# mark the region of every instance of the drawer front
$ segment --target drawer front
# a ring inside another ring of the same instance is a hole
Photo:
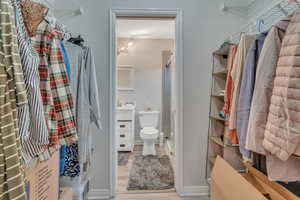
[[[117,130],[120,132],[122,132],[127,131],[125,132],[129,131],[127,132],[131,131],[132,127],[132,122],[128,122],[118,121],[117,126]]]
[[[119,131],[119,138],[122,140],[130,140],[131,138],[131,133],[129,132]]]
[[[131,141],[124,139],[120,139],[119,142],[118,146],[119,150],[130,150],[131,149],[133,144],[129,142]]]
[[[117,120],[133,120],[133,115],[132,111],[118,111],[117,114]]]

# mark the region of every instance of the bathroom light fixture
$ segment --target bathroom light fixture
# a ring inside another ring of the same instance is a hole
[[[131,47],[135,44],[134,43],[133,39],[129,39],[129,40],[124,43],[126,44],[123,44],[123,45],[119,47],[118,51],[118,55],[120,55],[122,53],[127,53],[130,47]]]
[[[131,41],[129,42],[128,42],[127,46],[130,47],[134,45],[134,43],[135,42]]]

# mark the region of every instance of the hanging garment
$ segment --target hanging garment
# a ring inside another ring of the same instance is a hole
[[[45,16],[46,16],[49,9],[45,6],[39,3],[29,0],[23,0],[25,1],[21,1],[22,13],[24,17],[24,21],[26,26],[27,31],[30,37],[36,36],[38,27],[40,23],[44,20]]]
[[[236,122],[237,107],[238,99],[240,91],[240,87],[241,83],[242,75],[244,68],[246,57],[247,54],[251,44],[255,40],[256,36],[257,35],[250,35],[242,34],[238,49],[236,55],[231,73],[234,88],[233,89],[232,94],[230,111],[229,118],[229,130],[233,131],[236,130],[237,123]]]
[[[68,76],[70,82],[72,82],[71,77],[71,68],[69,60],[69,57],[63,41],[61,38],[60,43],[60,45],[62,50],[64,59],[64,63],[65,63]]]
[[[80,169],[86,174],[91,164],[92,156],[92,148],[91,139],[92,135],[90,132],[90,124],[93,123],[100,129],[101,128],[100,111],[100,105],[98,93],[97,79],[96,76],[94,60],[92,52],[90,48],[84,47],[83,48],[77,45],[67,42],[65,45],[68,53],[70,62],[72,78],[71,87],[72,85],[72,92],[75,97],[76,107],[76,111],[77,127],[79,139],[78,145],[80,157]],[[66,162],[76,162],[78,161],[68,159]]]
[[[72,36],[71,32],[67,31],[64,25],[59,22],[55,17],[53,13],[49,10],[44,18],[47,22],[49,24],[54,28],[52,29],[54,29],[59,32],[62,38],[66,41],[68,41]]]
[[[224,113],[227,115],[230,113],[231,101],[232,94],[234,86],[231,74],[235,58],[238,47],[238,45],[233,45],[230,47],[227,65],[227,70],[228,70],[225,88],[224,102],[225,102],[223,109]],[[232,144],[238,144],[237,133],[236,135],[236,130],[228,130],[230,131],[226,131],[225,136],[230,142]]]
[[[18,119],[17,108],[24,106],[27,102],[26,90],[24,80],[18,48],[15,26],[14,12],[11,3],[7,0],[0,0],[0,16],[1,20],[0,27],[1,31],[0,40],[0,117],[1,115],[0,124],[0,200],[25,200],[25,185],[23,171],[21,164],[21,157],[18,124]]]
[[[67,145],[62,145],[60,148],[60,175],[63,175],[65,170],[65,162],[67,151]]]
[[[69,146],[67,146],[66,151],[65,157],[64,160],[65,160],[63,176],[66,176],[74,178],[80,174],[80,169],[79,156],[78,143],[76,143]]]
[[[265,155],[265,150],[262,145],[267,118],[269,111],[269,107],[271,98],[276,67],[283,38],[286,30],[290,22],[291,17],[287,17],[272,27],[267,36],[262,50],[257,68],[255,86],[252,99],[252,103],[250,113],[248,127],[246,142],[246,149],[260,154]]]
[[[283,41],[277,66],[270,106],[263,144],[264,148],[272,154],[277,156],[280,160],[286,161],[296,150],[300,142],[300,111],[299,107],[300,103],[300,86],[299,88],[300,74],[299,66],[300,64],[300,44],[299,46],[300,34],[299,28],[300,20],[300,10],[298,9],[292,18]]]
[[[253,167],[255,168],[266,175],[268,175],[267,169],[267,165],[266,156],[264,155],[259,154],[254,152],[252,152]]]
[[[244,157],[251,158],[251,152],[245,149],[246,139],[247,135],[248,123],[251,106],[252,99],[255,83],[256,73],[256,69],[261,52],[267,33],[262,33],[257,36],[255,40],[252,44],[248,52],[245,63],[245,67],[242,74],[242,79],[241,84],[240,93],[237,106],[237,134],[239,142],[239,148],[241,153]]]
[[[225,89],[224,102],[223,112],[224,110],[225,114],[229,114],[230,112],[231,100],[233,87],[233,83],[231,75],[232,70],[234,61],[238,47],[238,45],[232,45],[229,50],[229,52],[227,64],[227,70],[228,70],[226,82]]]
[[[77,136],[75,118],[73,99],[64,61],[61,49],[59,45],[59,37],[56,31],[44,20],[38,27],[36,36],[32,38],[33,47],[36,49],[39,54],[40,58],[39,72],[40,76],[40,87],[44,106],[44,110],[48,125],[50,138],[49,139],[51,147],[60,144],[72,144],[77,140]]]
[[[299,180],[300,168],[299,170],[300,160],[292,158],[286,161],[282,161],[264,150],[262,143],[263,143],[264,135],[271,98],[276,67],[278,60],[283,38],[292,17],[290,16],[283,19],[278,23],[272,27],[267,36],[262,50],[257,68],[255,84],[250,113],[249,120],[246,143],[246,149],[265,155],[266,155],[266,162],[268,178],[273,181],[292,181]],[[264,162],[262,157],[259,162],[254,159],[255,165]]]
[[[299,158],[291,157],[287,160],[283,161],[275,156],[270,154],[267,152],[266,158],[267,166],[267,172],[269,180],[273,181],[292,182],[300,181],[300,167],[299,169],[300,164],[300,160]]]
[[[45,151],[45,147],[50,143],[48,137],[49,135],[45,117],[43,107],[39,84],[40,82],[38,71],[39,59],[38,55],[32,47],[24,24],[20,6],[20,1],[16,0],[11,0],[15,11],[19,48],[24,76],[28,99],[28,104],[19,109],[18,115],[19,119],[20,137],[22,149],[22,154],[24,162],[27,164],[34,158],[35,158]]]

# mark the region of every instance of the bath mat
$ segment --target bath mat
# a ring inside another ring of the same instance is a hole
[[[171,162],[168,156],[160,156],[162,157],[154,156],[146,156],[136,155],[130,174],[129,180],[127,188],[129,190],[163,190],[170,189],[174,188],[174,172],[172,167]]]
[[[118,152],[118,166],[126,166],[128,163],[130,155],[130,153],[126,152]]]

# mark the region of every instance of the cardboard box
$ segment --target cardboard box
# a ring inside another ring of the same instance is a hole
[[[236,171],[224,160],[220,157],[217,157],[215,165],[212,173],[211,192],[211,200],[269,200],[240,174]]]
[[[225,160],[220,157],[219,156],[216,160],[214,168],[212,173],[211,190],[211,200],[300,200],[300,198],[296,196],[279,184],[275,182],[269,181],[267,177],[247,163],[245,165],[249,172],[245,174],[240,174],[229,165]]]
[[[58,200],[59,198],[59,152],[57,151],[55,152],[54,152],[50,160],[43,162],[39,163],[34,169],[30,169],[26,170],[27,181],[27,192],[28,200]]]
[[[61,191],[60,196],[60,200],[72,200],[73,193],[72,192],[72,188],[62,188]]]

